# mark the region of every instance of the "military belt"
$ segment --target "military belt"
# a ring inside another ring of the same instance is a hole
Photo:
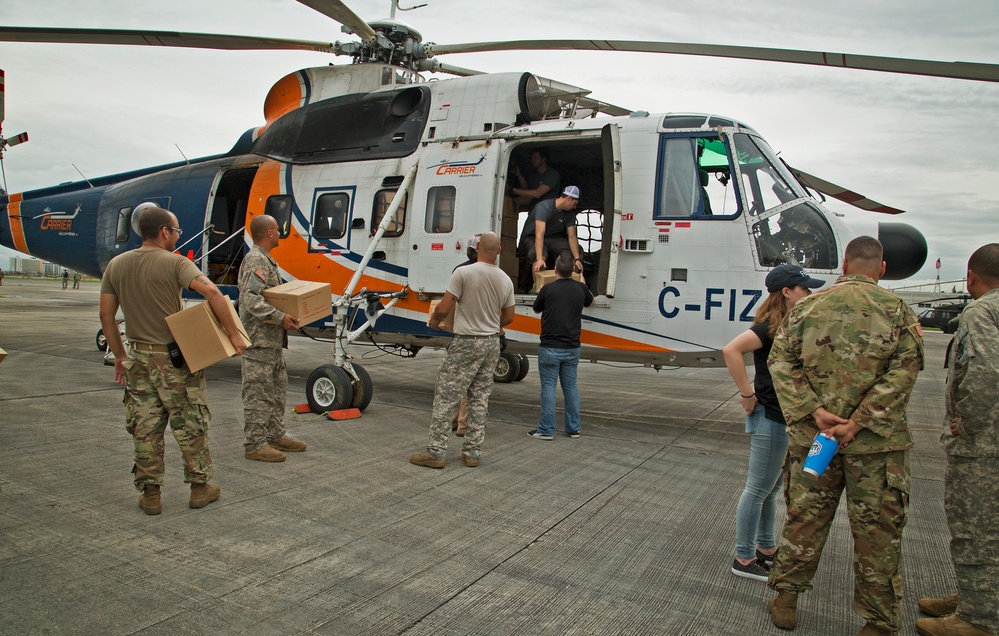
[[[481,339],[494,338],[499,337],[499,334],[481,335],[469,335],[455,334],[454,338],[469,339]]]
[[[167,346],[168,345],[146,343],[131,341],[129,343],[131,350],[136,351],[140,351],[152,353],[167,354],[169,353]]]

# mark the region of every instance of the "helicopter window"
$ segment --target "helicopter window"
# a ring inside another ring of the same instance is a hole
[[[752,226],[760,264],[766,267],[772,267],[784,263],[788,263],[812,269],[833,269],[837,266],[835,237],[827,221],[817,209],[807,202],[803,202],[762,219]]]
[[[427,213],[425,227],[426,233],[449,233],[453,230],[456,190],[455,186],[438,186],[429,189],[426,209]]]
[[[345,235],[347,225],[347,218],[349,206],[349,196],[342,192],[321,194],[318,199],[312,228],[313,234],[316,238],[334,239],[341,238]]]
[[[750,203],[750,214],[757,215],[777,206],[806,195],[798,183],[769,147],[761,140],[742,133],[735,134],[735,144],[744,188]]]
[[[392,203],[397,192],[396,190],[381,190],[375,194],[373,208],[371,224],[371,235],[374,235],[382,221],[386,212]],[[397,237],[402,235],[405,225],[406,209],[408,196],[404,194],[401,202],[393,218],[389,223],[383,236],[386,237]]]
[[[280,238],[287,238],[290,232],[293,198],[291,195],[273,195],[268,198],[265,205],[264,213],[276,219],[278,225]]]
[[[121,243],[128,241],[129,235],[130,224],[133,208],[130,206],[119,210],[117,223],[116,238],[116,242]]]
[[[732,216],[738,214],[739,210],[729,176],[731,170],[728,157],[728,148],[723,140],[716,137],[663,137],[660,151],[655,214],[655,218]]]

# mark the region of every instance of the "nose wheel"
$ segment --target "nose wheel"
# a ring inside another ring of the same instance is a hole
[[[308,404],[313,412],[320,413],[352,407],[353,397],[352,379],[345,370],[334,365],[324,365],[315,369],[310,375],[307,381],[306,391]]]
[[[307,381],[306,391],[308,403],[312,411],[316,413],[352,408],[364,411],[370,403],[373,395],[373,384],[369,374],[361,365],[351,364],[352,368],[359,378],[355,379],[343,368],[333,365],[324,365],[317,368],[311,373]]]

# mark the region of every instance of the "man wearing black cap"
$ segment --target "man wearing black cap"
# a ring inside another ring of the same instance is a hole
[[[520,258],[520,270],[518,284],[518,293],[528,293],[533,285],[532,272],[538,272],[547,267],[547,261],[553,261],[564,252],[570,251],[574,260],[574,271],[582,272],[582,255],[576,235],[576,219],[575,210],[579,202],[580,192],[577,186],[571,185],[566,187],[561,196],[556,199],[543,200],[536,205],[529,215],[522,232],[518,248],[518,254]]]

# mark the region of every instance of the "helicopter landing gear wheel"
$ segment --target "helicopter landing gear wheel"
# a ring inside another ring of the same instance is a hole
[[[530,363],[528,357],[525,355],[521,354],[517,356],[519,360],[520,364],[519,371],[517,375],[513,380],[518,382],[523,380],[528,374],[530,369]]]
[[[504,352],[500,354],[494,373],[494,382],[503,383],[508,383],[513,382],[520,372],[520,360],[518,356],[514,354]]]
[[[310,375],[307,381],[306,390],[308,404],[314,413],[320,413],[348,408],[352,406],[353,398],[352,378],[345,370],[334,365],[324,365],[315,369]]]
[[[351,406],[363,412],[370,403],[373,393],[373,383],[367,371],[361,366],[357,364],[351,364],[359,379],[352,382],[352,388],[353,394]]]
[[[96,336],[96,343],[97,349],[101,352],[106,352],[108,349],[108,345],[107,340],[104,334],[103,329],[99,329]]]

